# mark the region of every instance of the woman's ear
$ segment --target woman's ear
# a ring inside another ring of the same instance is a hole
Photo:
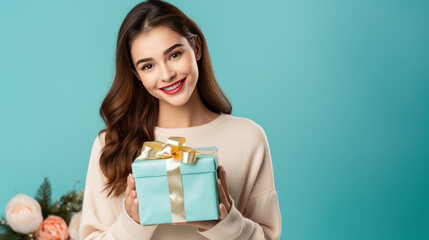
[[[197,35],[195,35],[195,50],[194,48],[195,56],[195,57],[198,62],[201,58],[202,53],[201,38]]]

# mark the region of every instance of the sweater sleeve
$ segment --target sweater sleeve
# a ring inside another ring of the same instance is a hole
[[[230,211],[227,217],[210,229],[202,232],[197,231],[202,235],[209,239],[279,239],[281,231],[281,218],[277,194],[274,187],[274,180],[271,157],[269,146],[265,133],[262,128],[259,127],[258,139],[260,147],[253,155],[255,159],[252,160],[253,167],[258,169],[252,173],[249,169],[248,180],[253,179],[249,196],[245,207],[243,213],[239,211],[236,207],[234,200]]]
[[[148,226],[142,226],[137,223],[129,216],[125,210],[123,202],[123,197],[107,197],[106,192],[102,191],[107,180],[99,167],[99,162],[102,146],[100,138],[104,137],[104,133],[96,138],[93,145],[90,158],[87,175],[83,202],[81,222],[79,231],[80,239],[84,240],[95,239],[120,239],[139,240],[150,239],[158,225]]]

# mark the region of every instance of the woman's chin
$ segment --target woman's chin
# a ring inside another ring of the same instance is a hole
[[[181,98],[179,99],[164,99],[159,102],[165,104],[166,104],[172,107],[181,107],[185,105],[188,101],[188,99],[185,99]]]

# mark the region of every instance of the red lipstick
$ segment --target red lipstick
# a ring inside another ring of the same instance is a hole
[[[177,81],[172,84],[166,86],[159,89],[166,93],[171,95],[174,94],[175,94],[181,90],[185,82],[186,78],[186,76],[184,79],[180,80]],[[165,89],[168,88],[172,88],[172,87],[176,85],[176,86],[175,88],[168,90]],[[177,84],[178,84],[179,84],[178,87]]]

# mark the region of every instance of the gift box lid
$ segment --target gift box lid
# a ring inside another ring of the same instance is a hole
[[[207,147],[203,148],[193,148],[204,155],[197,155],[197,163],[193,164],[180,163],[180,170],[182,175],[191,174],[199,174],[207,172],[216,172],[217,166],[216,156],[217,154],[217,147]],[[165,160],[136,160],[132,165],[133,178],[151,177],[166,176],[166,165]],[[206,154],[206,153],[213,152],[214,150],[214,154]]]

